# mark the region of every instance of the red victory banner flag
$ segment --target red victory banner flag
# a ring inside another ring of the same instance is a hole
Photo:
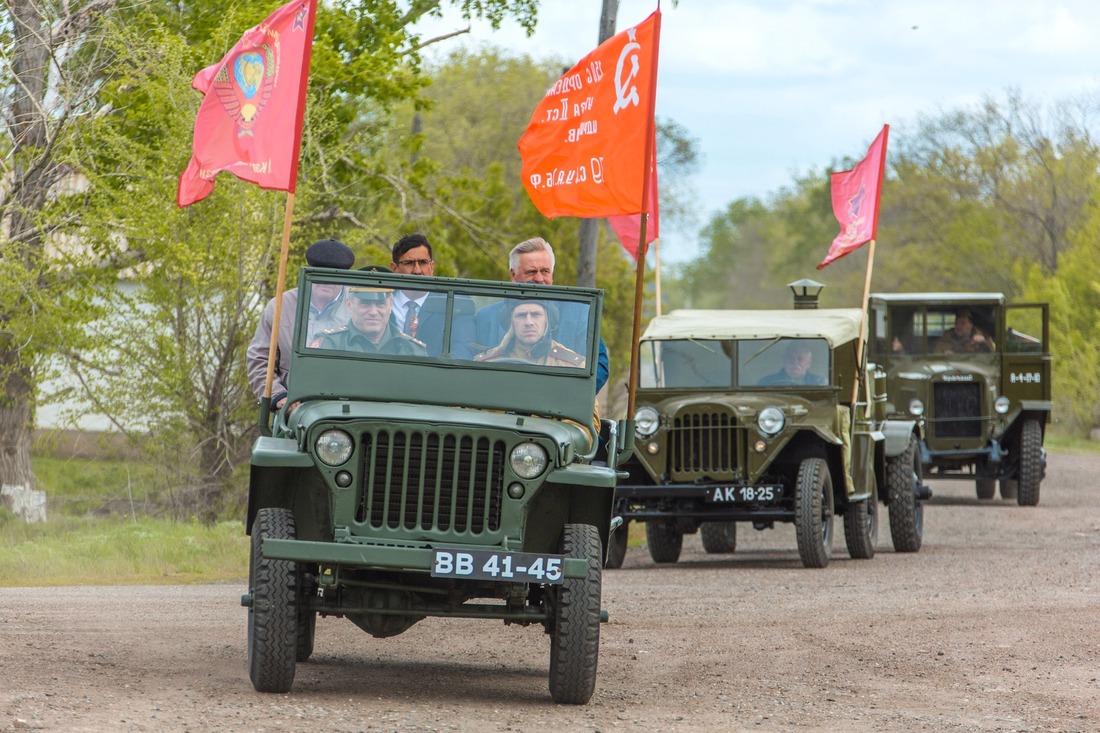
[[[641,214],[630,214],[611,217],[607,217],[608,222],[618,238],[623,248],[637,262],[639,249],[645,249],[639,247],[641,223]],[[659,216],[656,153],[655,140],[651,140],[650,167],[650,180],[648,190],[648,204],[647,209],[650,213],[646,233],[646,245],[650,244],[659,237]]]
[[[642,22],[608,39],[561,77],[541,100],[518,144],[522,162],[521,174],[524,186],[537,209],[546,217],[572,216],[594,218],[645,213],[643,189],[647,167],[647,142],[652,133],[661,14],[659,9]]]
[[[831,194],[833,210],[842,230],[834,240],[825,259],[816,268],[820,270],[835,260],[848,254],[876,237],[879,207],[885,163],[889,125],[885,125],[871,145],[865,157],[851,170],[831,174]]]
[[[294,0],[277,9],[261,23],[247,31],[223,59],[196,74],[191,85],[204,96],[195,122],[192,159],[178,181],[177,205],[185,207],[208,196],[214,188],[214,179],[219,172],[228,171],[241,179],[268,189],[294,192],[296,180],[317,0]]]

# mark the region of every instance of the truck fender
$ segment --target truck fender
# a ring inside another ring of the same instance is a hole
[[[890,458],[895,457],[905,452],[908,447],[910,438],[916,430],[916,421],[889,420],[883,423],[881,430],[885,437],[885,455]]]

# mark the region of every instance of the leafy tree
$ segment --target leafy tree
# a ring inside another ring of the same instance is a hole
[[[6,400],[0,406],[0,481],[33,486],[28,447],[37,389],[58,354],[86,381],[88,403],[107,410],[119,427],[160,441],[163,456],[188,445],[177,465],[189,465],[198,490],[190,508],[217,509],[211,496],[237,465],[248,428],[242,420],[252,396],[245,393],[240,356],[262,304],[271,293],[282,198],[223,178],[212,196],[186,213],[172,209],[175,179],[186,162],[197,99],[188,87],[192,73],[222,56],[241,34],[280,2],[249,8],[226,2],[180,4],[162,1],[118,5],[112,0],[31,3],[8,0],[0,17],[0,43],[5,44],[0,79],[5,101],[0,178],[13,184],[0,192],[4,256],[0,272],[0,364]],[[434,39],[422,39],[409,28],[417,18],[441,12],[442,1],[341,0],[320,4],[307,129],[303,149],[292,268],[310,240],[322,235],[344,236],[365,255],[380,251],[400,206],[402,187],[422,173],[416,166],[403,166],[403,141],[378,136],[394,103],[415,96],[421,85],[419,54]],[[495,25],[512,16],[530,32],[535,21],[536,0],[453,0],[466,17],[486,17]],[[115,289],[119,274],[140,285],[135,289]],[[88,186],[64,187],[66,173]],[[130,330],[117,328],[120,320],[130,319]]]

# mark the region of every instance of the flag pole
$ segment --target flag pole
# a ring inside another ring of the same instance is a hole
[[[278,339],[288,259],[290,234],[293,212],[295,195],[294,191],[288,191],[285,208],[279,264],[274,302],[274,308],[265,385],[260,407],[259,426],[263,435],[270,435],[269,419],[272,407],[271,402],[271,394],[277,357]]]
[[[658,11],[655,21],[652,64],[653,72],[650,77],[649,104],[649,112],[647,116],[646,131],[645,159],[643,163],[642,210],[640,225],[636,277],[634,311],[631,344],[631,356],[629,365],[627,419],[632,420],[634,416],[638,374],[639,347],[641,326],[641,314],[644,295],[644,277],[647,248],[646,238],[649,213],[649,195],[652,176],[651,169],[655,155],[655,101],[661,21],[661,16]]]
[[[662,315],[661,275],[661,270],[659,250],[660,239],[659,238],[654,241],[655,263],[655,315],[658,316]]]
[[[861,325],[857,342],[856,362],[857,368],[854,381],[851,402],[854,409],[858,395],[860,377],[864,368],[864,355],[865,335],[867,331],[867,325],[870,290],[872,275],[876,240],[872,238],[869,242],[867,265],[861,307]]]

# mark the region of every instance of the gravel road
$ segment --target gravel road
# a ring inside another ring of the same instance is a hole
[[[822,570],[805,570],[799,563],[791,524],[761,533],[741,524],[735,555],[705,555],[697,535],[688,538],[679,564],[655,568],[644,548],[631,548],[622,569],[605,572],[604,603],[611,621],[603,626],[596,695],[587,707],[556,706],[547,692],[548,640],[540,630],[485,621],[428,619],[397,638],[376,641],[343,619],[319,619],[314,660],[299,667],[291,695],[258,695],[247,680],[243,582],[224,585],[0,589],[0,731],[326,731],[513,731],[524,733],[567,731],[882,731],[979,732],[1100,731],[1100,487],[1100,456],[1051,455],[1039,508],[1022,508],[1005,501],[978,502],[972,483],[934,482],[935,499],[926,507],[924,545],[917,555],[894,554],[884,526],[874,560],[848,560],[839,523],[832,565]]]

